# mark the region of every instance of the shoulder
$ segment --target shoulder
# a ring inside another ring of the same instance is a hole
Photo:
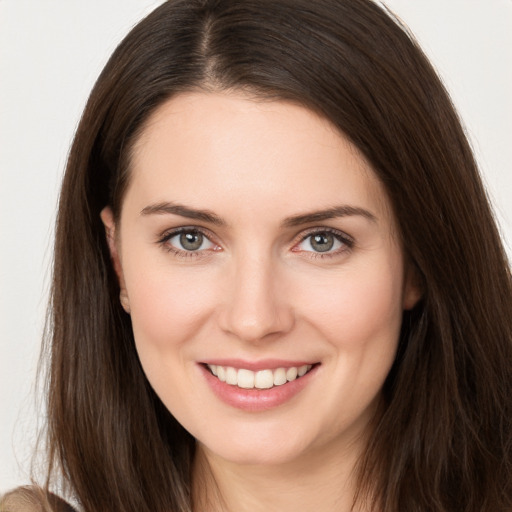
[[[76,512],[69,504],[54,494],[48,493],[39,487],[31,486],[20,487],[13,490],[0,497],[0,512]]]

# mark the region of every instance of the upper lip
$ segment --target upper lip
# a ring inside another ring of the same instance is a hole
[[[313,365],[317,363],[317,361],[305,360],[294,360],[272,359],[265,359],[253,361],[238,359],[214,358],[216,359],[208,359],[200,362],[203,364],[208,365],[213,365],[227,367],[232,367],[238,369],[245,369],[255,371],[270,369],[272,370],[282,368],[299,367],[305,365]]]

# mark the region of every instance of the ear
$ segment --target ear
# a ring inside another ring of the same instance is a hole
[[[108,205],[101,211],[100,216],[105,228],[106,239],[108,245],[113,266],[119,282],[120,290],[120,301],[123,308],[127,313],[130,313],[130,307],[129,300],[125,284],[122,266],[116,241],[116,227],[112,210]]]
[[[409,310],[413,309],[423,296],[423,286],[419,271],[415,265],[411,261],[405,264],[404,280],[403,301],[403,310]]]

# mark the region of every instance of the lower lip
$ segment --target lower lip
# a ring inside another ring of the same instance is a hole
[[[216,396],[225,403],[231,406],[245,411],[256,412],[268,410],[279,406],[289,401],[305,388],[315,375],[318,365],[315,365],[308,373],[301,377],[282,385],[273,387],[269,389],[243,389],[236,386],[227,384],[221,381],[216,377],[203,365],[199,365],[202,372],[208,384]]]

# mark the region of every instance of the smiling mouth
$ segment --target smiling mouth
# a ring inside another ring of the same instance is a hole
[[[315,365],[308,364],[297,367],[293,367],[272,369],[265,369],[257,371],[248,370],[243,368],[239,369],[228,366],[207,364],[205,365],[215,377],[229,385],[238,387],[244,389],[268,389],[286,384],[302,377],[308,373]]]

